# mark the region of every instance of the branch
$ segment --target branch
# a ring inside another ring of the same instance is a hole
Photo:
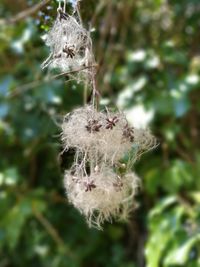
[[[37,12],[39,10],[51,1],[52,0],[44,0],[39,3],[19,13],[13,17],[6,19],[0,20],[0,25],[11,24],[13,24],[26,18]]]
[[[35,209],[33,209],[33,211],[34,215],[41,224],[46,230],[51,237],[58,246],[58,247],[63,248],[65,252],[69,257],[74,258],[75,256],[75,255],[68,246],[64,243],[63,239],[62,239],[57,231],[51,223],[44,217],[42,213],[39,212]]]
[[[64,242],[59,235],[57,231],[53,226],[40,212],[36,211],[36,209],[33,210],[35,216],[38,220],[43,226],[55,242],[58,246],[62,247],[64,246]]]
[[[99,66],[97,65],[90,65],[92,66],[88,66],[84,67],[74,70],[62,73],[52,76],[45,80],[35,81],[25,84],[14,89],[11,93],[7,95],[7,98],[12,98],[17,96],[25,92],[38,86],[43,83],[47,83],[59,78],[82,71],[86,69],[92,68],[96,68]]]

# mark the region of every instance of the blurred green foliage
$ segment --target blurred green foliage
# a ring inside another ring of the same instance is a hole
[[[200,0],[134,0],[103,1],[85,0],[81,2],[81,10],[85,25],[94,27],[92,33],[96,58],[100,66],[98,76],[98,86],[103,97],[102,104],[106,102],[112,106],[116,103],[129,112],[136,107],[141,107],[152,114],[151,127],[161,144],[156,150],[145,155],[135,166],[135,170],[142,179],[143,186],[138,196],[139,207],[127,224],[118,223],[106,224],[103,232],[88,228],[83,218],[74,208],[67,204],[62,179],[64,169],[70,166],[73,150],[60,156],[61,151],[59,118],[83,102],[83,90],[82,86],[63,78],[48,82],[49,73],[41,71],[40,65],[49,52],[40,37],[48,30],[55,16],[56,2],[52,1],[33,15],[13,23],[6,20],[38,2],[31,0],[2,0],[0,4],[0,53],[0,152],[1,156],[0,167],[0,267],[12,267],[35,266],[61,267],[65,266],[76,267],[113,267],[160,267],[196,267],[200,266],[200,141],[200,45]]]

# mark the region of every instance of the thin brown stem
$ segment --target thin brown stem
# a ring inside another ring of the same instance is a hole
[[[64,242],[61,238],[56,230],[53,226],[42,214],[42,213],[39,212],[35,209],[33,209],[34,215],[37,219],[39,221],[49,234],[58,246],[64,246]]]
[[[83,23],[80,11],[80,6],[79,2],[77,2],[76,9],[77,14],[79,19],[80,24],[83,26]]]
[[[88,66],[84,67],[74,70],[66,72],[65,72],[52,76],[45,80],[39,81],[33,81],[29,83],[19,86],[12,91],[7,97],[9,99],[17,96],[29,90],[33,89],[41,84],[46,83],[48,83],[59,78],[72,74],[79,72],[86,69],[92,68],[96,68],[98,66],[96,65],[91,65],[93,66]]]
[[[98,110],[99,102],[99,98],[100,94],[98,90],[97,90],[96,73],[96,68],[92,67],[91,70],[92,68],[92,81],[91,79],[92,85],[92,104],[95,108],[95,105],[97,110]],[[80,11],[80,6],[79,1],[76,6],[76,11],[78,15],[79,20],[81,25],[83,25],[82,18]],[[84,94],[84,102],[85,104],[85,100],[87,96],[87,95],[85,96]]]
[[[0,20],[0,25],[4,25],[17,23],[18,22],[34,14],[35,13],[50,2],[52,0],[44,0],[39,3],[19,13],[13,17],[6,19]]]
[[[83,70],[93,68],[91,69],[96,68],[99,66],[97,64],[93,64],[95,65],[85,66],[83,67],[78,69],[67,72],[62,73],[52,76],[52,79],[56,79],[60,77],[72,74],[79,72]]]
[[[97,88],[96,79],[96,75],[95,70],[92,70],[93,74],[92,72],[92,105],[95,107],[96,106],[97,111],[99,107],[99,102],[100,94]]]
[[[85,83],[84,88],[83,97],[83,101],[84,107],[87,103],[87,95],[88,83]]]
[[[58,246],[64,250],[66,254],[70,257],[74,257],[74,255],[71,250],[71,249],[67,247],[63,240],[60,236],[56,229],[54,227],[43,215],[43,214],[38,211],[34,208],[33,211],[34,215],[41,224],[46,230],[51,237]]]

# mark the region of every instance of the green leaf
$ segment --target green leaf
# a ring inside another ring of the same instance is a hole
[[[200,234],[199,234],[195,236],[186,241],[183,245],[172,251],[166,257],[164,262],[166,266],[178,265],[181,266],[187,266],[185,265],[189,259],[189,254],[193,246],[198,242],[198,245],[200,245]]]
[[[152,218],[157,215],[159,215],[167,208],[177,202],[177,200],[176,196],[170,196],[160,201],[160,203],[158,203],[158,204],[150,213],[150,218]]]
[[[25,222],[32,212],[31,203],[28,199],[24,198],[18,203],[7,213],[2,222],[2,226],[6,232],[6,236],[5,237],[8,245],[11,250],[15,248],[17,244],[17,243]]]

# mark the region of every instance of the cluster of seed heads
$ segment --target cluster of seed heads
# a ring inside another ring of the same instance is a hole
[[[143,152],[151,149],[156,146],[156,140],[148,131],[130,126],[125,116],[122,112],[112,112],[107,109],[104,111],[98,111],[91,105],[76,109],[65,116],[62,127],[62,138],[64,149],[75,148],[76,152],[74,163],[71,169],[65,173],[65,186],[69,201],[84,214],[89,225],[101,228],[101,224],[106,220],[110,220],[113,218],[127,218],[131,210],[135,205],[134,196],[137,190],[139,180],[135,174],[130,172],[133,164]]]
[[[62,140],[65,151],[71,148],[75,149],[75,158],[71,169],[65,172],[64,184],[69,201],[85,216],[89,226],[94,226],[101,229],[102,225],[105,221],[110,221],[114,218],[119,219],[126,219],[132,209],[136,206],[134,198],[139,184],[139,179],[131,170],[133,163],[139,158],[141,154],[155,147],[156,141],[149,131],[130,126],[123,112],[112,112],[107,109],[104,111],[97,111],[93,104],[84,107],[76,109],[65,117],[62,126]],[[58,14],[53,26],[46,37],[46,45],[50,47],[50,54],[41,67],[57,68],[64,72],[77,73],[76,80],[85,79],[90,82],[93,88],[93,103],[94,105],[97,92],[95,81],[94,59],[92,51],[92,43],[89,32],[82,25],[78,9],[77,8],[77,19],[74,12],[73,16],[65,14],[66,0],[64,0],[64,8],[61,9],[61,0],[59,2]]]
[[[89,32],[84,28],[76,17],[68,15],[58,8],[58,14],[53,26],[47,35],[45,39],[46,45],[50,47],[50,54],[48,58],[44,62],[42,65],[42,68],[50,67],[59,69],[64,72],[75,71],[82,68],[82,76],[89,76],[90,68],[84,68],[92,65],[94,60],[92,52],[92,43]]]

